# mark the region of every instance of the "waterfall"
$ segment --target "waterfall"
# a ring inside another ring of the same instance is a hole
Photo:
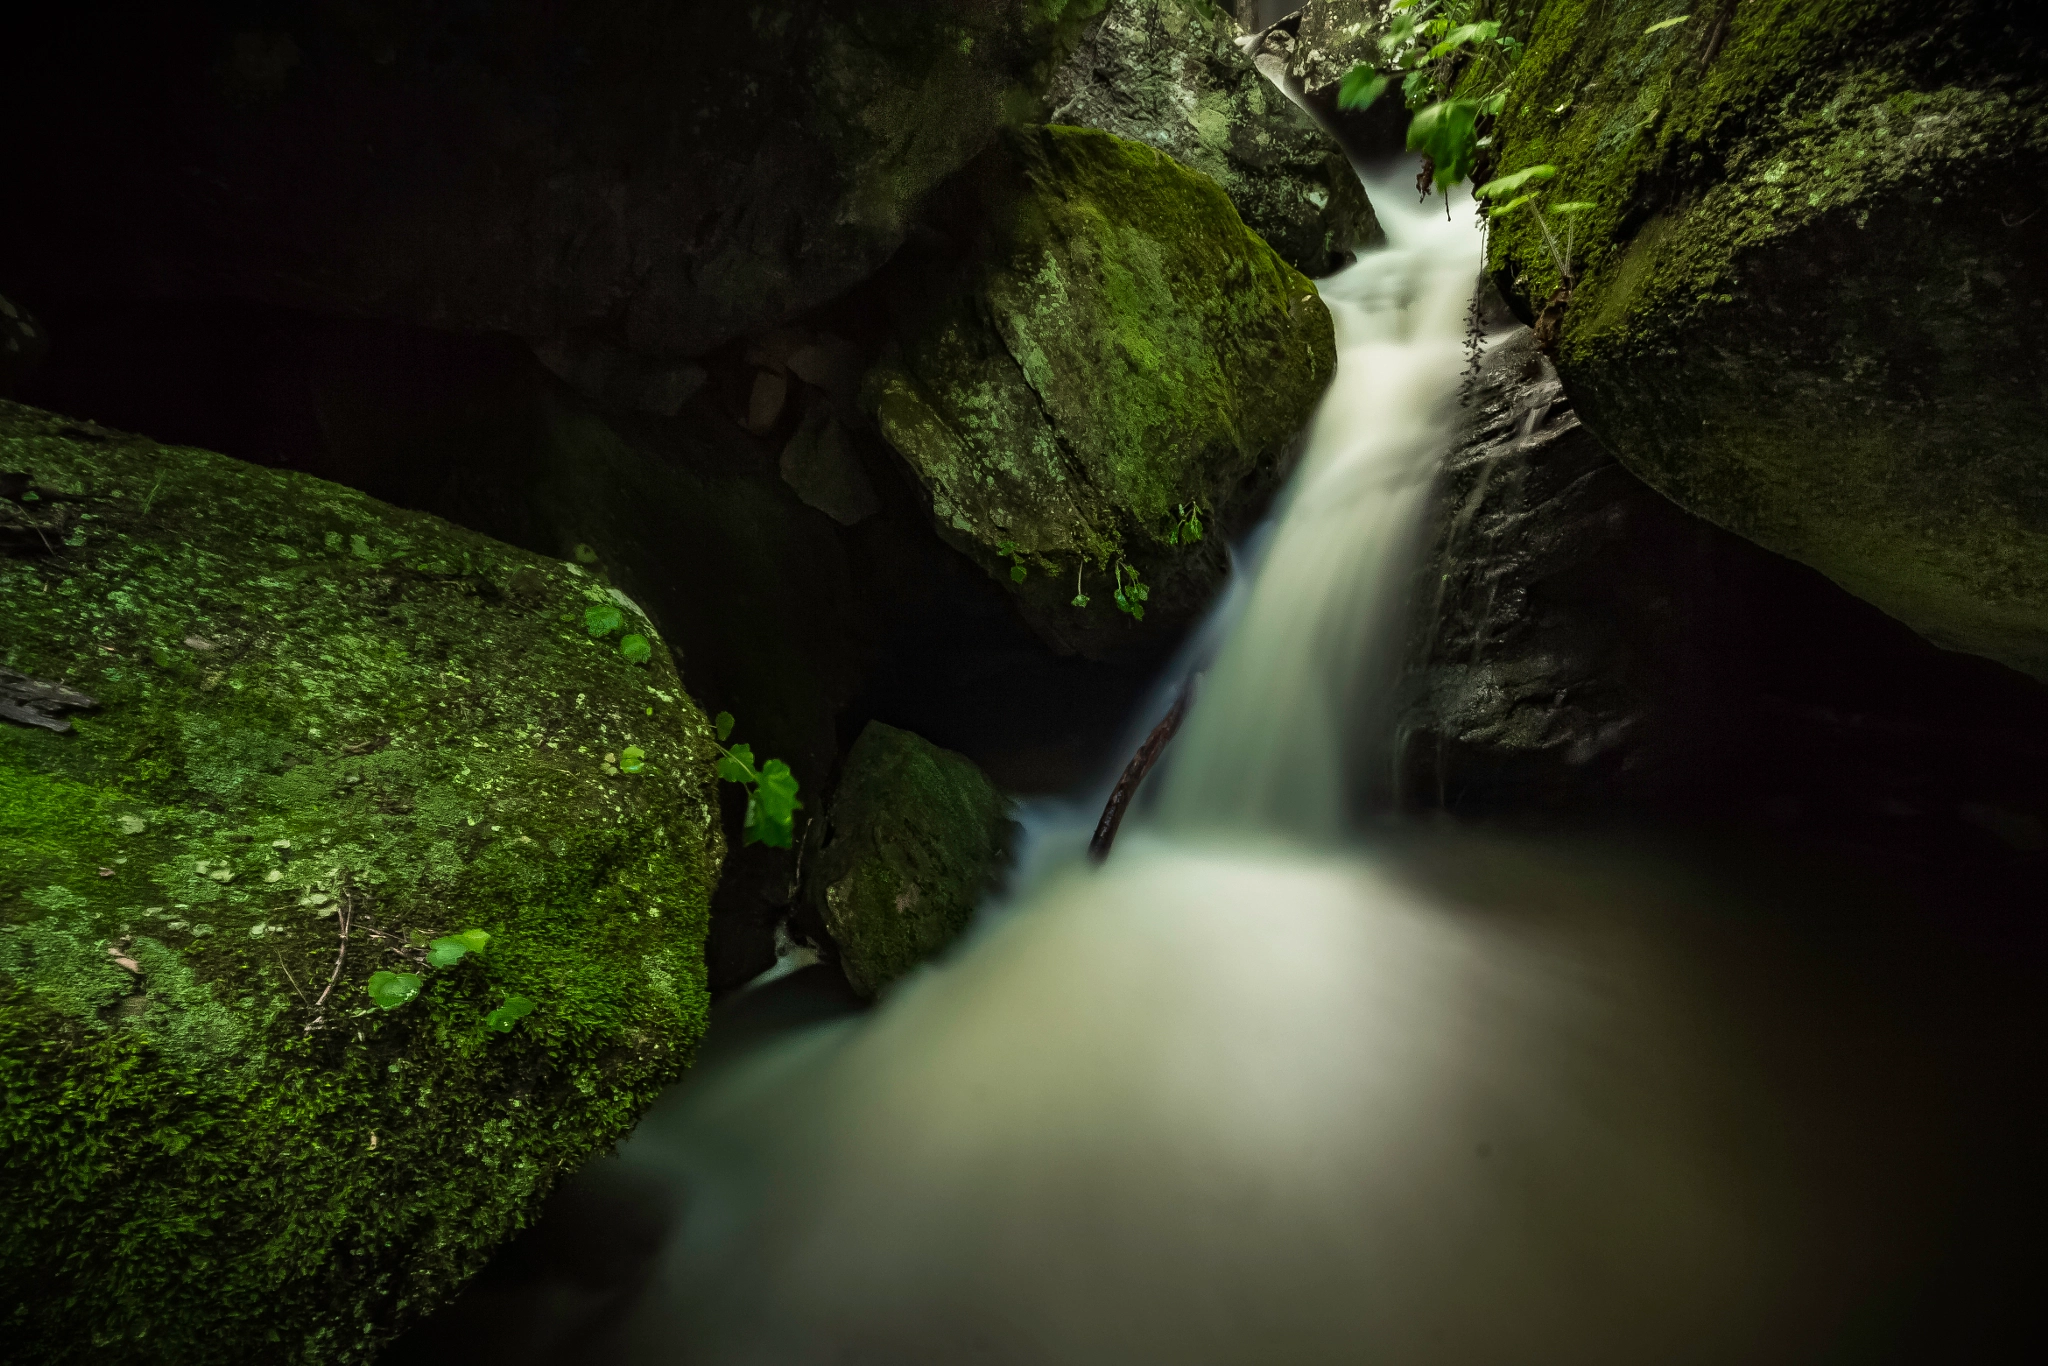
[[[1338,324],[1340,368],[1259,555],[1209,634],[1222,641],[1145,820],[1133,822],[1104,867],[1060,856],[942,962],[902,982],[871,1015],[802,1028],[702,1072],[641,1124],[619,1161],[673,1199],[676,1219],[646,1293],[560,1360],[748,1366],[1362,1362],[1377,1366],[1576,1366],[1832,1360],[1848,1326],[1893,1295],[1941,1193],[1926,1126],[1895,1121],[1896,1098],[1927,1076],[1915,1043],[1870,1004],[1887,993],[1881,973],[1843,987],[1766,917],[1724,915],[1712,896],[1637,856],[1538,848],[1496,839],[1348,834],[1345,810],[1385,774],[1398,629],[1422,509],[1455,405],[1465,307],[1479,255],[1469,213],[1377,195],[1390,243],[1323,287]]]

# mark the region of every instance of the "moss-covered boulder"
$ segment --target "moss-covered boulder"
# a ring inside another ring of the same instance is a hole
[[[1558,368],[1583,420],[1636,474],[1695,513],[1814,567],[1939,642],[2048,677],[2048,388],[2039,358],[2048,348],[2048,217],[2037,216],[2048,171],[2048,49],[2040,7],[2015,0],[1950,0],[1908,7],[1883,0],[1753,0],[1684,9],[1659,0],[1545,0],[1495,135],[1498,173],[1554,164],[1548,199],[1592,204],[1578,218],[1551,217],[1553,246],[1527,211],[1499,220],[1492,238],[1492,268],[1530,315],[1549,309]]]
[[[995,886],[1008,864],[1015,830],[1002,795],[970,760],[906,731],[871,721],[854,744],[825,821],[815,827],[816,846],[805,894],[837,945],[847,981],[862,995],[869,998],[943,949],[965,928],[977,905]]]
[[[337,487],[0,403],[0,469],[19,475],[0,521],[31,529],[0,560],[0,677],[59,685],[69,694],[37,705],[50,725],[0,721],[0,1313],[11,1362],[361,1362],[395,1330],[448,1295],[526,1215],[556,1176],[609,1145],[689,1059],[706,1013],[701,946],[721,853],[706,725],[658,642],[636,663],[650,630],[632,606],[575,569]],[[416,999],[383,1010],[366,989],[377,972],[421,979]],[[480,951],[432,966],[427,944],[472,929],[490,936]],[[513,996],[534,1003],[530,1015],[486,1023]]]
[[[1053,77],[1050,123],[1096,128],[1158,148],[1220,184],[1248,226],[1294,267],[1313,276],[1325,275],[1347,263],[1355,251],[1384,237],[1365,192],[1342,149],[1296,104],[1262,75],[1238,44],[1236,24],[1210,0],[1114,0],[1084,31],[1075,52]]]
[[[1086,653],[1108,652],[1141,636],[1135,607],[1154,630],[1186,623],[1203,609],[1228,569],[1221,531],[1238,526],[1270,489],[1336,366],[1332,321],[1313,285],[1246,227],[1217,183],[1147,146],[1090,129],[1051,126],[1010,135],[975,169],[958,273],[900,302],[896,344],[869,375],[864,396],[884,435],[929,494],[939,534],[1013,587],[1031,622],[1057,646]]]

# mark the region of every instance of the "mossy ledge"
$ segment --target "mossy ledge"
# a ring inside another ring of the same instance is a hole
[[[690,1059],[706,1012],[701,947],[723,846],[716,818],[708,728],[662,648],[642,667],[584,629],[588,606],[618,606],[629,630],[655,635],[631,605],[580,571],[335,486],[0,403],[0,470],[25,473],[41,492],[14,515],[52,532],[49,551],[0,559],[0,663],[95,697],[69,734],[0,723],[0,1217],[0,1332],[13,1362],[356,1362],[450,1293],[526,1218],[555,1177],[611,1143]],[[488,949],[448,968],[420,967],[410,941],[474,928],[492,935]],[[424,976],[420,997],[389,1013],[370,1004],[367,978],[387,968]],[[502,1035],[481,1021],[511,993],[539,1006]],[[631,745],[646,753],[638,773],[609,762]],[[339,906],[353,913],[342,958]]]
[[[2048,402],[2038,361],[2048,343],[2048,218],[2035,216],[2048,166],[2048,26],[2039,7],[2014,0],[1742,0],[1687,6],[1664,0],[1543,0],[1495,136],[1499,173],[1551,163],[1550,200],[1590,202],[1570,247],[1582,268],[1558,337],[1557,366],[1584,422],[1634,472],[1693,512],[1820,570],[1935,640],[2048,678],[2048,498],[2038,472],[2048,457]],[[1494,225],[1490,266],[1523,308],[1541,308],[1559,283],[1558,264],[1526,210]]]

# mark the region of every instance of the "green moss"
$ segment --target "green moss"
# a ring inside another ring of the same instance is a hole
[[[553,1178],[612,1142],[687,1062],[706,1010],[700,946],[722,849],[710,786],[708,729],[663,652],[639,669],[580,629],[582,609],[609,591],[574,570],[318,481],[71,425],[30,409],[0,404],[0,466],[90,498],[61,556],[0,562],[0,655],[9,667],[85,690],[101,703],[68,734],[0,727],[0,1154],[10,1178],[0,1198],[0,1328],[23,1361],[360,1361],[406,1322],[445,1298],[530,1212]],[[437,972],[418,1001],[389,1015],[370,1006],[363,987],[373,970],[408,966],[407,939],[475,927],[493,934],[489,951]],[[509,1035],[485,1035],[480,1018],[512,992],[542,1004]],[[649,755],[643,774],[621,776],[604,756],[632,743]],[[355,917],[344,955],[334,908],[345,898]]]
[[[1155,602],[1197,610],[1221,569],[1214,556],[1187,553],[1167,542],[1176,506],[1195,502],[1222,516],[1275,480],[1282,457],[1335,371],[1333,328],[1313,285],[1248,230],[1216,184],[1145,145],[1084,128],[1048,127],[1014,135],[984,169],[980,213],[992,229],[963,288],[909,326],[906,343],[870,375],[868,397],[886,435],[930,490],[940,531],[1007,583],[1008,563],[994,547],[1012,541],[1037,570],[1018,591],[1043,618],[1085,632],[1093,617],[1114,618],[1103,580],[1118,562],[1137,567],[1155,587]],[[1091,575],[1100,604],[1085,613],[1067,606],[1077,569]]]
[[[1914,7],[1867,0],[1765,0],[1704,8],[1687,24],[1646,34],[1672,8],[1658,0],[1551,0],[1539,7],[1496,139],[1501,172],[1547,162],[1560,168],[1548,197],[1596,204],[1577,224],[1571,254],[1583,269],[1562,326],[1557,363],[1587,424],[1638,474],[1695,512],[1817,567],[1938,641],[2048,675],[2048,493],[2039,485],[2044,409],[2030,366],[2041,348],[2048,269],[2017,232],[2048,164],[2048,94],[2038,41],[2013,25],[2010,6],[1978,0]],[[1531,213],[1495,225],[1489,265],[1524,305],[1541,305],[1561,276]]]
[[[1006,867],[1013,831],[1002,795],[969,759],[877,721],[866,726],[852,749],[822,832],[807,890],[839,949],[848,982],[869,998],[932,957],[960,934]]]

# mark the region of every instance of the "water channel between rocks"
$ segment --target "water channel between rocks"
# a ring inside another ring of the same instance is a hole
[[[949,956],[853,1016],[814,969],[726,1005],[699,1069],[582,1180],[584,1271],[552,1282],[550,1305],[492,1300],[490,1275],[469,1295],[478,1361],[805,1363],[1583,1363],[1820,1361],[1850,1342],[1910,1341],[1900,1327],[1955,1203],[1955,1133],[1912,1102],[1934,1085],[1937,1045],[1887,1005],[1916,954],[1909,933],[1846,954],[1825,910],[1794,926],[1643,852],[1397,831],[1388,820],[1394,696],[1419,525],[1456,408],[1478,241],[1471,208],[1374,187],[1389,244],[1321,285],[1336,320],[1341,366],[1273,521],[1241,557],[1238,581],[1176,670],[1204,672],[1196,707],[1105,867],[1081,858],[1088,802],[1039,810],[1017,886]]]

